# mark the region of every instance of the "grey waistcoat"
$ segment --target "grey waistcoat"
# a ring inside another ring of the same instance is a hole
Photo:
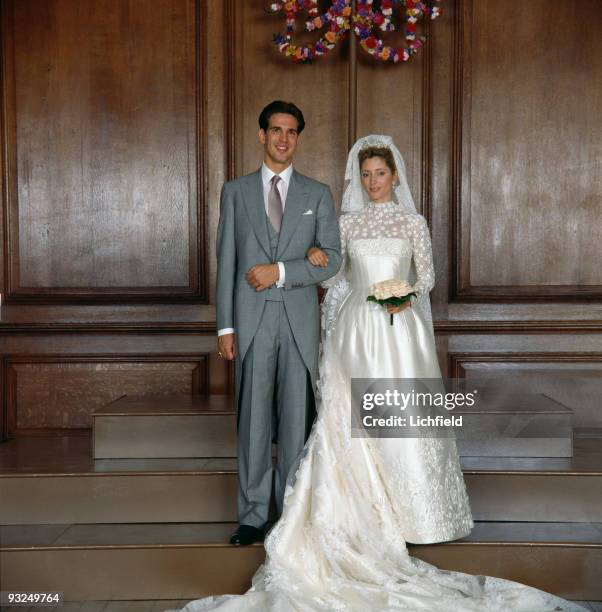
[[[271,252],[271,259],[272,263],[276,263],[276,256],[280,233],[274,229],[266,213],[265,220],[267,226]],[[282,288],[278,288],[274,285],[266,290],[266,300],[271,301],[283,301]]]

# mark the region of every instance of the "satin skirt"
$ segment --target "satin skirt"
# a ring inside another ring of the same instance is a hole
[[[336,324],[329,337],[330,346],[324,346],[324,350],[329,352],[338,359],[343,375],[349,378],[436,378],[441,377],[434,340],[430,325],[425,322],[419,309],[408,307],[393,316],[393,326],[390,322],[391,318],[382,305],[366,301],[365,292],[353,290],[341,306]]]
[[[378,469],[380,495],[386,494],[401,538],[406,542],[424,544],[458,539],[468,534],[473,526],[470,508],[454,438],[353,438],[351,442],[357,446],[366,446],[365,452],[369,454],[369,461]],[[351,401],[348,381],[352,378],[393,378],[436,379],[441,377],[433,334],[430,326],[423,319],[419,309],[409,307],[394,315],[392,326],[390,316],[382,306],[367,301],[361,292],[353,291],[342,306],[337,322],[324,347],[327,368],[338,369],[334,374],[341,397],[345,396],[349,405]],[[340,417],[349,419],[349,407]]]

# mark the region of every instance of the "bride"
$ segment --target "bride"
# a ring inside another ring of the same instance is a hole
[[[373,438],[351,437],[350,378],[437,378],[441,377],[436,355],[429,298],[434,279],[429,233],[425,219],[417,213],[408,186],[402,157],[389,136],[372,136],[360,139],[350,151],[345,177],[348,182],[343,200],[340,224],[344,263],[339,273],[325,284],[328,288],[323,307],[318,416],[296,469],[292,470],[286,490],[282,516],[265,539],[266,561],[257,571],[247,594],[212,597],[190,602],[184,612],[215,610],[222,612],[307,612],[339,610],[361,612],[402,610],[447,612],[524,611],[534,612],[583,610],[579,606],[533,588],[502,579],[441,570],[409,555],[406,543],[432,543],[458,539],[470,533],[473,523],[454,438]],[[412,282],[417,296],[397,309],[365,301],[372,283],[393,278]],[[312,265],[324,265],[325,254],[318,247],[307,252]]]

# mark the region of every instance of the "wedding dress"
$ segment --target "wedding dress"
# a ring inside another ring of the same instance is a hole
[[[577,610],[582,608],[530,587],[495,578],[444,571],[409,556],[405,543],[440,542],[466,536],[473,525],[454,440],[447,438],[351,438],[349,377],[440,377],[433,336],[428,323],[414,306],[396,314],[393,327],[383,307],[366,301],[369,284],[391,278],[407,279],[413,255],[419,279],[414,288],[426,295],[434,284],[428,230],[423,217],[397,212],[398,204],[369,204],[364,213],[344,215],[340,223],[346,266],[328,292],[338,292],[338,316],[324,313],[325,334],[320,367],[320,409],[292,485],[287,486],[282,516],[265,539],[266,561],[254,576],[252,589],[244,595],[209,598],[192,602],[183,609],[187,612],[218,610],[222,612],[388,611],[392,610],[454,612]]]
[[[329,287],[323,310],[323,339],[318,388],[319,413],[297,467],[286,489],[282,515],[265,540],[266,560],[253,577],[252,588],[246,594],[211,597],[188,603],[184,612],[215,610],[222,612],[328,612],[336,610],[355,612],[416,611],[443,612],[535,612],[584,610],[579,606],[528,586],[497,578],[442,570],[410,556],[405,543],[431,543],[458,539],[470,533],[473,523],[454,438],[389,438],[351,437],[350,378],[440,378],[429,308],[424,307],[435,281],[428,228],[425,219],[394,202],[361,205],[359,212],[342,215],[340,223],[344,263],[338,275],[326,283]],[[414,304],[394,316],[394,326],[383,306],[366,301],[371,283],[393,278],[412,281],[418,297]]]

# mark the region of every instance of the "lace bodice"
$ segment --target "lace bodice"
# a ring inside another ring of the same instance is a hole
[[[429,294],[434,285],[435,278],[430,237],[428,226],[423,216],[407,212],[393,201],[388,203],[369,203],[361,212],[344,214],[339,218],[342,262],[339,273],[321,284],[328,290],[322,304],[321,326],[324,334],[329,335],[333,330],[340,308],[355,287],[367,295],[364,287],[359,287],[363,282],[354,282],[354,274],[362,274],[364,267],[362,263],[368,262],[368,257],[383,256],[383,263],[391,264],[391,258],[397,258],[399,265],[396,269],[400,272],[391,277],[409,281],[418,296],[412,299],[432,329],[432,319]],[[387,280],[384,278],[373,278],[372,283],[376,280]],[[369,267],[375,269],[373,262]],[[383,270],[385,276],[390,274]],[[386,268],[394,269],[387,264]]]
[[[323,283],[324,287],[333,287],[343,279],[351,280],[353,273],[352,257],[356,256],[369,255],[398,255],[402,257],[413,257],[416,275],[414,287],[419,299],[428,295],[434,285],[434,271],[431,244],[428,226],[423,216],[404,212],[395,202],[380,204],[371,202],[362,212],[344,214],[339,219],[341,238],[342,264],[339,273],[334,277]]]

